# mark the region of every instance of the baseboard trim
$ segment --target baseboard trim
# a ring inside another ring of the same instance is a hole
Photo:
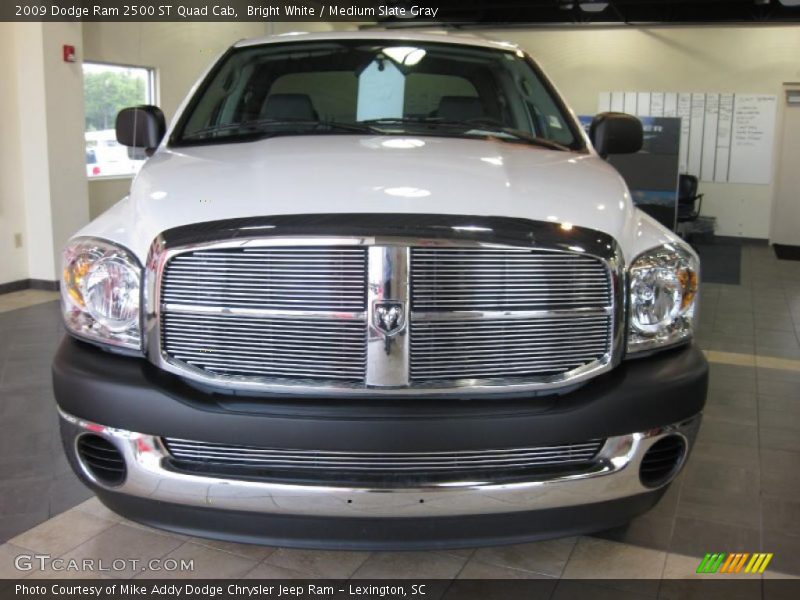
[[[29,289],[29,280],[19,280],[6,283],[0,284],[0,294],[9,293]]]
[[[19,280],[0,284],[0,294],[3,294],[30,289],[49,291],[58,291],[59,285],[57,281],[44,280],[40,279],[23,279]]]
[[[800,261],[800,245],[773,244],[773,249],[777,258],[781,260],[787,260]]]
[[[59,283],[56,281],[37,279],[29,279],[29,285],[30,289],[42,290],[47,291],[59,291]]]

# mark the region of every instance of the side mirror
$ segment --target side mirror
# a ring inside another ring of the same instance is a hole
[[[595,116],[590,127],[590,138],[598,154],[604,158],[611,154],[618,154],[637,153],[643,146],[643,130],[642,125],[638,118],[624,113],[606,112]]]
[[[162,139],[166,132],[166,124],[163,112],[158,107],[149,105],[142,105],[121,110],[118,114],[116,120],[116,137],[118,142],[125,146],[144,149],[147,155],[151,155]]]

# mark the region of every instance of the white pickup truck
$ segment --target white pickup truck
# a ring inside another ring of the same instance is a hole
[[[107,506],[128,518],[174,531],[247,542],[314,547],[429,548],[512,542],[603,529],[624,523],[654,505],[684,464],[695,438],[706,394],[708,365],[692,339],[699,281],[699,262],[693,250],[634,206],[625,183],[603,156],[639,150],[643,134],[636,118],[612,112],[596,116],[588,136],[532,59],[515,45],[441,34],[361,32],[278,36],[236,43],[202,76],[168,129],[160,110],[150,105],[126,109],[117,117],[117,139],[150,155],[125,198],[75,235],[64,251],[63,312],[68,333],[54,361],[54,382],[66,453],[76,472]]]

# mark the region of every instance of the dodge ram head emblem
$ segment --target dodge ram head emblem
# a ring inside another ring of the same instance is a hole
[[[399,301],[383,301],[374,303],[373,320],[374,326],[388,337],[393,336],[401,332],[405,326],[404,304]]]

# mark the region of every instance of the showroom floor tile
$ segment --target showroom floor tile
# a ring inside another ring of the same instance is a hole
[[[26,307],[47,302],[51,302],[59,298],[58,292],[28,289],[4,294],[0,294],[0,313],[15,310]]]
[[[697,338],[711,363],[710,388],[706,413],[696,446],[686,468],[654,509],[626,526],[588,536],[512,546],[459,551],[397,553],[321,552],[269,548],[204,540],[157,531],[124,520],[104,508],[71,474],[61,452],[49,378],[49,364],[62,333],[57,304],[29,294],[29,305],[0,295],[0,531],[0,572],[3,578],[19,574],[9,562],[21,552],[46,552],[54,556],[93,557],[110,553],[119,557],[170,557],[194,560],[195,572],[174,575],[201,577],[435,577],[536,578],[633,576],[660,579],[692,577],[702,555],[720,551],[772,552],[776,553],[765,578],[780,573],[800,574],[800,346],[800,262],[778,261],[768,246],[744,246],[741,285],[704,285]],[[577,581],[557,588],[554,597],[583,597],[646,598],[665,591],[649,582],[627,589],[597,588]],[[149,575],[127,571],[105,575],[120,577]]]
[[[50,379],[50,364],[57,345],[63,333],[57,302],[40,303],[41,294],[53,294],[42,291],[29,297],[32,306],[0,313],[0,542],[5,540],[87,499],[91,494],[73,475],[64,457],[58,433],[58,418],[55,412]],[[25,293],[0,294],[0,307],[6,297]]]

